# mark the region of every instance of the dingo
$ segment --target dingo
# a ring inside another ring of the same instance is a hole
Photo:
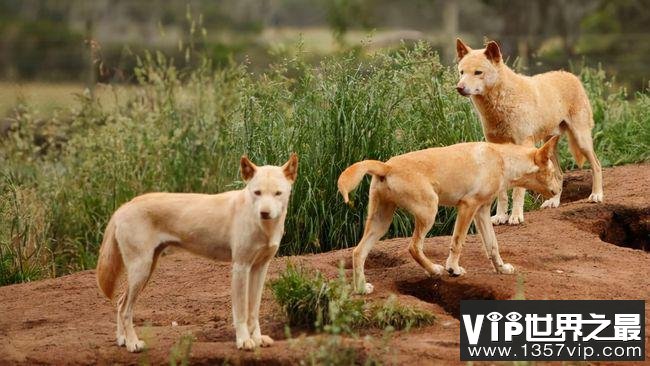
[[[497,42],[489,42],[485,49],[473,50],[457,38],[458,69],[461,75],[456,89],[461,95],[470,97],[481,120],[484,134],[487,141],[497,143],[512,143],[520,145],[533,146],[537,142],[567,132],[570,151],[579,166],[583,165],[585,158],[590,162],[593,176],[590,202],[603,202],[602,173],[601,165],[594,152],[591,131],[594,125],[591,106],[580,80],[571,73],[560,71],[549,72],[529,77],[516,74],[503,62]],[[512,212],[508,218],[508,201],[507,190],[498,194],[497,213],[492,218],[493,224],[518,224],[524,221],[523,211],[525,188],[514,188]],[[555,196],[543,202],[542,207],[558,207],[560,202],[561,189]],[[558,175],[562,174],[556,154],[553,159]]]
[[[557,174],[552,159],[559,137],[555,136],[539,149],[509,144],[496,144],[483,142],[465,143],[444,147],[421,150],[394,157],[386,162],[370,160],[355,163],[342,172],[338,180],[338,188],[345,202],[349,202],[348,193],[356,187],[366,173],[372,174],[368,211],[363,237],[353,252],[354,286],[358,293],[370,293],[373,289],[372,285],[365,282],[364,267],[365,260],[372,247],[388,230],[396,207],[404,208],[414,216],[415,227],[409,250],[414,259],[432,276],[440,276],[445,269],[454,277],[466,273],[459,263],[460,254],[470,223],[473,219],[496,272],[509,274],[514,272],[514,267],[501,259],[494,230],[490,221],[490,205],[497,193],[512,186],[526,187],[549,197],[557,193],[562,183]],[[439,205],[456,206],[458,210],[449,255],[445,267],[433,263],[423,254],[423,239],[434,223]]]
[[[133,327],[133,307],[139,293],[143,289],[155,267],[158,256],[167,245],[181,247],[193,253],[217,260],[232,262],[232,305],[237,348],[250,350],[258,346],[269,346],[274,342],[270,337],[261,334],[258,317],[264,281],[269,263],[278,249],[284,230],[284,224],[292,185],[297,176],[298,162],[297,155],[293,154],[283,167],[269,166],[256,167],[246,156],[241,158],[241,176],[247,184],[244,189],[214,195],[173,193],[154,193],[142,195],[123,205],[113,214],[107,226],[101,247],[97,268],[97,278],[99,287],[108,298],[112,298],[115,285],[122,268],[126,268],[127,288],[117,301],[117,345],[126,345],[129,352],[137,352],[145,347],[144,342],[139,340]]]

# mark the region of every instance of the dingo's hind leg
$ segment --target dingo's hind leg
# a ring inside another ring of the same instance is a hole
[[[119,308],[118,317],[121,317],[125,336],[125,344],[129,352],[138,352],[144,349],[145,343],[138,339],[133,323],[133,308],[140,293],[145,286],[150,277],[156,257],[160,252],[156,250],[156,246],[154,238],[135,238],[125,236],[117,239],[120,245],[120,249],[123,254],[127,277],[127,286],[126,295],[123,304]],[[145,233],[148,231],[142,229]]]
[[[464,244],[469,227],[477,209],[476,204],[461,201],[458,206],[457,216],[452,237],[449,256],[448,256],[445,267],[451,276],[460,276],[466,273],[465,271],[459,264],[460,255]]]
[[[364,271],[365,261],[369,252],[377,241],[387,232],[392,220],[395,209],[395,205],[389,202],[383,201],[375,194],[371,193],[368,208],[368,214],[364,228],[364,233],[362,238],[353,251],[353,282],[356,292],[361,294],[365,293],[367,294],[372,292],[373,288],[370,283],[366,283]]]
[[[418,202],[418,206],[409,209],[415,217],[415,228],[409,248],[409,252],[419,265],[423,267],[430,276],[439,277],[444,273],[444,267],[440,265],[432,263],[424,254],[423,249],[423,242],[424,238],[433,225],[437,214],[438,206],[438,196],[434,193],[431,199]]]
[[[138,352],[144,349],[145,345],[143,341],[139,340],[135,331],[133,323],[133,308],[139,294],[146,284],[149,278],[153,261],[153,252],[150,256],[142,257],[135,261],[126,264],[128,285],[125,302],[121,310],[122,319],[126,337],[126,347],[129,352]]]
[[[546,200],[542,203],[541,208],[552,208],[559,207],[562,190],[562,186],[560,186],[560,190],[556,195],[551,198]],[[559,149],[555,149],[554,153],[551,160],[554,165],[556,169],[556,174],[561,182],[563,178],[563,174],[561,165],[559,161],[558,150]],[[571,146],[572,136],[570,130],[568,134],[569,138],[569,143]],[[551,139],[547,138],[544,143]]]
[[[117,326],[116,333],[116,342],[118,346],[125,346],[126,342],[126,336],[122,316],[122,310],[126,296],[126,291],[119,296],[117,303],[116,310],[117,308],[116,321]]]
[[[569,131],[566,131],[572,135],[569,142],[574,142],[579,150],[587,159],[591,165],[592,173],[592,192],[589,198],[589,201],[594,202],[603,202],[604,195],[603,194],[602,168],[600,162],[596,156],[594,151],[590,125],[594,124],[589,122],[587,112],[582,112],[573,117],[575,118],[569,126],[568,124]]]

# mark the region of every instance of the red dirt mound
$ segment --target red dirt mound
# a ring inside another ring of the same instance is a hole
[[[432,279],[411,259],[407,251],[408,239],[395,239],[379,242],[369,258],[365,277],[376,287],[369,299],[375,301],[396,293],[400,302],[415,304],[436,314],[438,319],[434,325],[406,332],[397,332],[390,342],[390,358],[384,361],[402,364],[459,364],[459,300],[464,299],[509,299],[515,294],[518,275],[523,279],[523,290],[527,299],[650,299],[650,254],[648,250],[648,223],[650,164],[619,167],[605,170],[605,204],[592,204],[585,201],[589,193],[590,175],[588,171],[567,173],[565,191],[570,196],[559,208],[527,213],[525,224],[515,227],[502,226],[496,228],[503,258],[516,266],[517,276],[495,275],[476,235],[470,235],[460,261],[468,273],[464,277]],[[254,352],[236,351],[231,323],[229,266],[195,257],[183,252],[176,252],[162,258],[152,279],[140,298],[135,311],[137,330],[150,348],[146,353],[132,354],[114,344],[115,315],[113,305],[101,295],[96,285],[94,271],[85,271],[58,278],[0,288],[0,364],[93,364],[120,363],[133,364],[143,361],[159,364],[168,362],[171,347],[186,333],[195,336],[190,359],[194,364],[296,364],[309,350],[285,338],[284,322],[268,290],[264,294],[261,319],[262,330],[276,339],[275,346]],[[349,250],[289,258],[333,277],[341,260],[350,276]],[[426,239],[425,252],[433,260],[442,264],[447,255],[449,236]],[[275,258],[268,277],[274,278],[284,269],[287,258]],[[362,354],[371,352],[368,340],[356,340]],[[650,336],[650,322],[646,322],[646,336]],[[376,338],[380,338],[381,332],[369,331]],[[293,337],[302,333],[294,328]],[[307,333],[305,340],[315,337]]]

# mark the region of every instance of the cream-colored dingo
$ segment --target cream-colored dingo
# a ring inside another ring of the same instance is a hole
[[[144,342],[139,340],[133,326],[133,307],[138,295],[146,284],[155,266],[159,254],[168,245],[180,247],[193,253],[217,260],[232,262],[232,305],[237,348],[250,350],[258,346],[269,346],[274,342],[270,337],[261,334],[259,323],[259,309],[265,277],[269,263],[277,251],[284,229],[284,224],[292,185],[297,176],[298,161],[297,155],[293,154],[283,167],[269,166],[256,167],[247,157],[241,157],[241,175],[247,183],[245,189],[212,195],[173,193],[154,193],[142,195],[123,205],[113,214],[106,229],[97,265],[97,278],[99,287],[108,298],[112,298],[116,282],[121,271],[125,266],[127,277],[127,288],[117,301],[117,345],[125,345],[130,353],[144,349]]]
[[[354,286],[358,293],[370,293],[373,289],[372,285],[365,282],[364,267],[365,260],[372,247],[386,232],[390,226],[395,209],[399,207],[408,210],[415,218],[415,228],[409,250],[414,259],[432,276],[440,276],[445,269],[453,276],[463,275],[465,271],[459,264],[460,253],[470,224],[473,218],[496,272],[509,274],[514,272],[514,267],[501,259],[494,230],[490,221],[490,205],[497,193],[513,186],[529,188],[549,198],[558,192],[562,184],[552,160],[559,137],[555,136],[539,149],[509,144],[496,144],[484,142],[465,143],[417,151],[394,157],[386,162],[370,160],[355,163],[342,172],[338,180],[338,188],[345,201],[349,202],[348,193],[356,187],[366,173],[372,174],[368,211],[363,237],[353,252]],[[454,206],[458,209],[449,255],[445,267],[433,263],[423,254],[423,239],[434,223],[439,205]]]
[[[461,75],[456,89],[461,95],[470,97],[481,120],[484,134],[487,141],[497,143],[512,143],[520,145],[533,146],[537,142],[567,132],[570,152],[580,167],[587,159],[590,163],[593,176],[592,191],[588,201],[595,202],[603,202],[602,172],[601,165],[594,152],[591,132],[594,125],[590,103],[580,80],[573,74],[561,71],[548,72],[530,77],[517,74],[504,63],[497,43],[493,41],[488,43],[485,49],[473,50],[457,38],[458,71]],[[525,193],[524,188],[514,188],[513,193],[513,204],[511,216],[507,216],[508,206],[507,191],[499,192],[496,215],[492,217],[493,224],[518,224],[524,221],[523,209]],[[559,207],[561,190],[555,196],[543,202],[542,207]],[[562,174],[555,155],[552,159],[558,168],[557,173]]]

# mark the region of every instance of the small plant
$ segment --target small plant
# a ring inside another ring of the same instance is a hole
[[[336,366],[341,365],[355,365],[359,364],[358,359],[359,357],[357,348],[350,344],[346,344],[346,340],[339,335],[330,335],[318,339],[314,350],[308,354],[307,359],[302,361],[300,365]]]
[[[302,268],[296,267],[292,262],[288,262],[286,269],[279,278],[270,282],[270,287],[277,302],[281,306],[290,326],[299,326],[304,325],[312,327],[317,323],[317,320],[325,317],[325,313],[328,307],[328,298],[326,292],[326,281],[320,272],[313,273],[309,273]]]
[[[195,339],[192,334],[184,334],[179,340],[170,350],[169,362],[170,366],[175,366],[180,365],[185,366],[189,364],[189,360],[193,343]]]
[[[364,309],[364,300],[352,298],[352,286],[347,280],[342,269],[337,279],[327,280],[319,271],[313,272],[297,267],[293,263],[289,262],[286,269],[278,279],[271,281],[270,287],[276,300],[280,305],[291,326],[307,326],[333,334],[347,333],[352,334],[355,327],[365,322]]]
[[[396,330],[408,330],[413,327],[419,327],[429,325],[435,321],[435,317],[433,314],[411,306],[400,304],[395,295],[391,295],[383,304],[374,306],[371,310],[370,322],[374,326],[383,329],[390,327]]]
[[[340,265],[338,278],[328,281],[327,286],[329,299],[327,317],[323,319],[324,330],[329,333],[334,334],[346,333],[349,334],[354,334],[354,328],[366,323],[365,311],[365,300],[358,298],[353,298],[353,287],[346,277],[342,264]]]

